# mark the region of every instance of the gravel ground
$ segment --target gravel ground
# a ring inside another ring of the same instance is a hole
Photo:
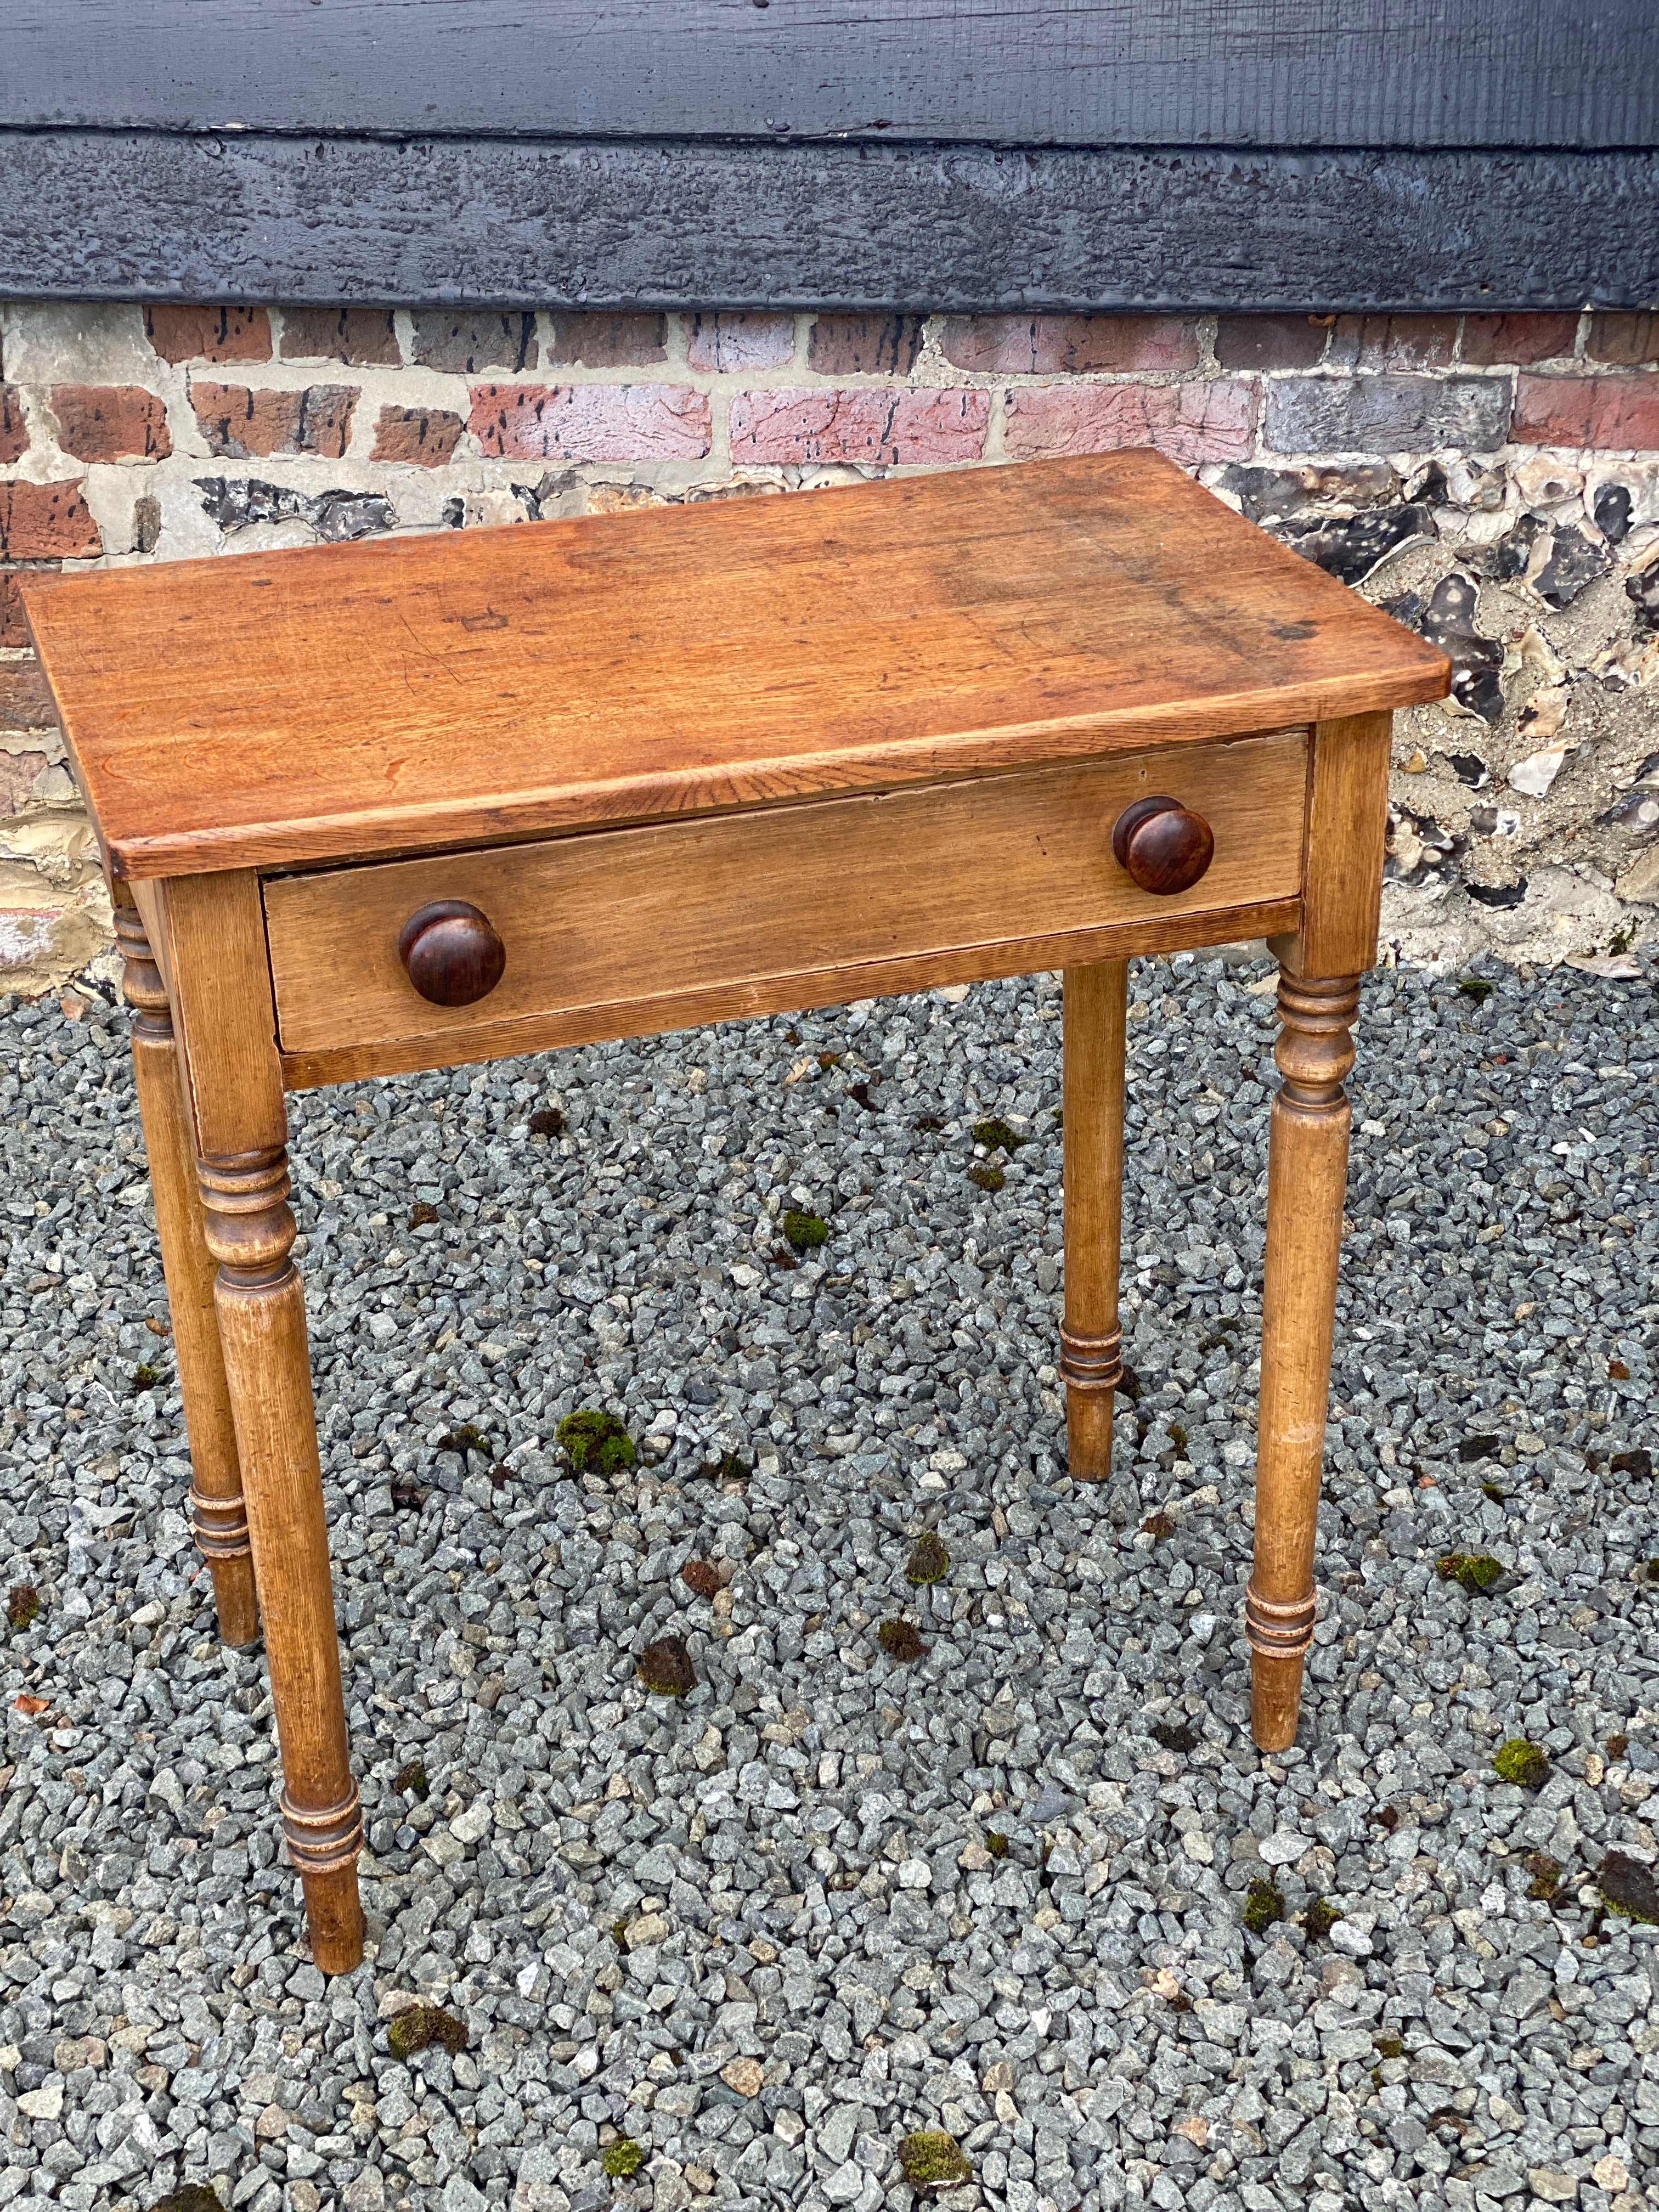
[[[1325,1592],[1298,1747],[1263,1759],[1249,1745],[1243,1640],[1272,996],[1262,963],[1185,959],[1135,968],[1126,1321],[1139,1401],[1122,1401],[1114,1483],[1084,1490],[1065,1478],[1057,1375],[1060,996],[1053,977],[351,1089],[295,1102],[294,1145],[353,1738],[366,1802],[370,1962],[330,1985],[311,1965],[274,1834],[274,1741],[259,1659],[222,1651],[180,1508],[188,1475],[121,1018],[0,1003],[5,1160],[0,1461],[6,1584],[37,1585],[42,1608],[5,1641],[0,1850],[0,2203],[143,2207],[194,2182],[252,2209],[849,2206],[906,2202],[896,2148],[909,2130],[945,2129],[973,2163],[947,2207],[1296,2207],[1659,2203],[1659,1929],[1603,1912],[1589,1875],[1611,1849],[1650,1862],[1659,1739],[1650,1384],[1658,1035],[1649,982],[1492,971],[1485,1000],[1419,972],[1368,983],[1319,1572]],[[632,1473],[573,1479],[553,1431],[580,1404],[619,1412],[641,1448]],[[387,2028],[416,1995],[465,2021],[468,2048],[393,2057]],[[685,1637],[699,1680],[682,1703],[646,1696],[633,1657],[666,1633]],[[1541,1789],[1500,1784],[1492,1754],[1524,1735],[1552,1762]],[[829,1217],[829,1243],[790,1266],[778,1219],[792,1206]],[[1502,1577],[1473,1595],[1435,1572],[1449,1552],[1492,1554]],[[951,1555],[946,1580],[913,1590],[905,1563],[928,1528]],[[926,1654],[899,1664],[876,1639],[889,1618],[915,1621]],[[970,1127],[994,1115],[1028,1139],[988,1161]],[[1250,1884],[1272,1881],[1284,1917],[1248,1931]],[[646,2160],[630,2180],[601,2163],[625,2136]],[[692,1557],[714,1566],[711,1598],[679,1577]]]

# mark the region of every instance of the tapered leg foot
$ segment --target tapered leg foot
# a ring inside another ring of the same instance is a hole
[[[131,1037],[136,1085],[148,1157],[192,1470],[190,1504],[192,1528],[212,1577],[221,1638],[229,1646],[246,1647],[258,1642],[258,1621],[246,1512],[214,1300],[215,1263],[206,1249],[192,1139],[185,1103],[168,999],[139,914],[117,893],[115,927],[125,963],[124,994],[133,1011]]]
[[[358,1793],[350,1771],[301,1286],[289,1256],[294,1234],[284,1150],[271,1147],[201,1162],[200,1176],[209,1247],[220,1264],[216,1292],[220,1328],[246,1487],[251,1534],[283,1772],[280,1818],[290,1858],[302,1877],[315,1961],[327,1973],[348,1972],[362,1960],[362,1932],[356,1864],[362,1838]]]
[[[1263,1751],[1286,1749],[1297,1733],[1305,1654],[1311,1642],[1316,1604],[1312,1571],[1329,1379],[1350,1116],[1343,1083],[1354,1059],[1350,1031],[1359,994],[1357,978],[1317,979],[1282,973],[1279,994],[1281,1031],[1275,1054],[1282,1080],[1272,1109],[1254,1566],[1246,1602],[1246,1631],[1252,1654],[1252,1730]]]
[[[1115,1392],[1121,1377],[1121,1334],[1117,1311],[1121,1241],[1127,963],[1115,961],[1066,970],[1063,980],[1063,1037],[1065,1299],[1060,1365],[1066,1389],[1069,1472],[1079,1480],[1103,1481],[1110,1474]]]

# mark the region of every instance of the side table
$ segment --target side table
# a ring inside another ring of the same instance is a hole
[[[292,1258],[284,1098],[288,1090],[1040,969],[1064,969],[1065,1377],[1072,1474],[1109,1474],[1118,1327],[1126,963],[1130,956],[1266,936],[1280,962],[1279,1089],[1272,1112],[1254,1569],[1245,1601],[1257,1744],[1291,1742],[1316,1602],[1311,1578],[1347,1147],[1351,1024],[1376,940],[1392,708],[1444,695],[1446,659],[1238,517],[1158,455],[1136,451],[775,497],[117,570],[25,584],[25,605],[110,877],[192,1462],[191,1513],[228,1642],[264,1640],[283,1759],[280,1819],[324,1970],[349,1971],[362,1957],[359,1797],[349,1764],[301,1287]]]

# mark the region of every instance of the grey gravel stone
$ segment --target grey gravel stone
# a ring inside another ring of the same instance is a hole
[[[191,2181],[264,2212],[877,2205],[898,2188],[897,2143],[919,2126],[950,2131],[976,2174],[943,2202],[1024,2211],[1495,2204],[1534,2193],[1629,2212],[1659,2177],[1656,1931],[1601,1912],[1591,1875],[1609,1848],[1651,1860],[1659,1741],[1651,1449],[1656,1026],[1649,983],[1499,971],[1484,1003],[1432,975],[1385,972],[1366,983],[1319,1568],[1323,1595],[1298,1745],[1270,1759],[1251,1747],[1240,1602],[1248,1560],[1273,998],[1261,962],[1203,957],[1134,968],[1124,1325],[1140,1396],[1121,1400],[1113,1481],[1089,1490],[1066,1478],[1055,1351],[1060,1264],[1058,985],[1049,977],[295,1098],[293,1146],[350,1723],[365,1802],[369,1960],[332,1984],[312,1967],[271,1813],[276,1752],[261,1661],[222,1650],[181,1509],[189,1474],[120,1017],[0,1005],[5,1179],[0,1227],[0,1580],[37,1587],[43,1610],[1,1648],[7,1734],[0,1803],[0,2203],[140,2207]],[[640,1446],[633,1470],[573,1478],[553,1431],[580,1404],[617,1412]],[[386,2023],[415,1995],[464,2019],[469,2047],[392,2057]],[[684,1700],[648,1698],[633,1658],[663,1635],[684,1638],[698,1680]],[[994,1193],[969,1183],[973,1123],[998,1116],[1023,1135]],[[1516,1734],[1541,1745],[1553,1771],[1534,1794],[1499,1784],[1491,1754]],[[1480,1596],[1434,1571],[1447,1551],[1490,1552],[1505,1572]],[[951,1553],[945,1582],[912,1589],[903,1569],[924,1528]],[[779,1225],[790,1207],[828,1219],[827,1244],[797,1260]],[[896,1664],[875,1640],[896,1614],[915,1621],[924,1656]],[[647,2154],[640,2175],[612,2185],[599,2156],[621,2134]],[[1243,1909],[1268,1874],[1288,1917],[1250,1936]],[[1316,1895],[1340,1916],[1322,1942],[1301,1923]],[[1533,1895],[1538,1851],[1561,1865],[1554,1898]],[[715,1568],[712,1598],[679,1578],[693,1557]]]

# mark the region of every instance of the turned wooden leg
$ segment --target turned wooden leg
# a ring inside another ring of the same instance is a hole
[[[1121,1374],[1118,1295],[1121,1222],[1127,962],[1110,962],[1066,969],[1063,979],[1063,1190],[1065,1267],[1060,1371],[1066,1385],[1068,1462],[1073,1478],[1096,1482],[1110,1475],[1114,1395]]]
[[[315,1962],[328,1973],[349,1971],[362,1960],[362,1936],[356,1863],[362,1840],[358,1792],[350,1771],[301,1285],[290,1256],[295,1225],[285,1200],[289,1187],[283,1147],[202,1160],[199,1177],[209,1247],[219,1264],[216,1296],[227,1372],[246,1481],[249,1519],[284,1778],[279,1812],[289,1855],[301,1875]]]
[[[363,1956],[356,1871],[362,1830],[357,1790],[350,1770],[301,1285],[290,1255],[296,1230],[288,1204],[287,1122],[260,886],[251,870],[171,879],[156,891],[170,957],[169,976],[195,1140],[206,1247],[218,1267],[214,1298],[244,1485],[253,1562],[283,1768],[279,1814],[290,1859],[301,1877],[314,1960],[325,1972],[350,1972]]]
[[[1246,1626],[1252,1657],[1252,1733],[1264,1752],[1289,1747],[1298,1721],[1304,1655],[1311,1641],[1316,1609],[1312,1568],[1327,1409],[1350,1120],[1343,1082],[1354,1060],[1350,1030],[1358,1001],[1358,981],[1296,975],[1282,968],[1278,999],[1281,1028],[1275,1054],[1282,1080],[1272,1108],[1254,1564],[1246,1598]]]
[[[196,1540],[212,1575],[220,1634],[226,1644],[243,1648],[255,1642],[258,1631],[255,1588],[240,1466],[214,1301],[214,1263],[206,1248],[191,1133],[177,1057],[169,1001],[139,914],[118,891],[113,920],[125,963],[124,994],[133,1012],[131,1039],[137,1090],[148,1157],[192,1471],[190,1510]]]

